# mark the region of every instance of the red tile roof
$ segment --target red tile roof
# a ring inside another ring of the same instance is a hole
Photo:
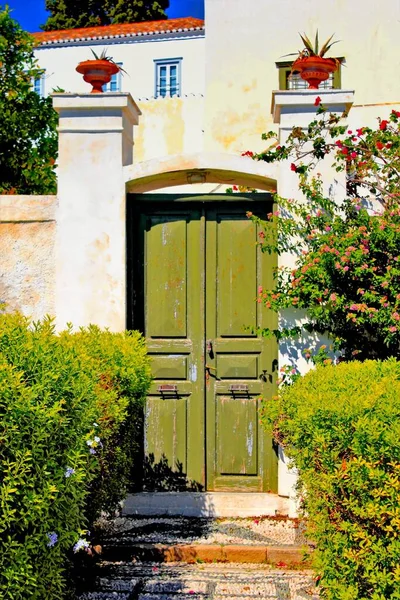
[[[39,45],[45,45],[62,43],[70,41],[86,40],[107,38],[143,36],[165,33],[204,29],[204,21],[192,17],[174,19],[110,25],[84,28],[53,31],[39,32],[32,34]]]

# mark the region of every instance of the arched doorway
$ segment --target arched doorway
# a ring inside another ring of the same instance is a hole
[[[144,331],[151,357],[154,379],[147,402],[145,424],[145,490],[269,491],[277,490],[277,457],[270,437],[263,432],[259,422],[259,397],[273,395],[273,372],[277,364],[277,342],[257,335],[257,327],[273,326],[275,316],[262,309],[256,301],[259,286],[272,287],[276,258],[262,254],[257,244],[260,231],[246,216],[248,210],[263,217],[272,210],[272,196],[267,192],[252,194],[197,194],[137,193],[188,182],[189,177],[198,182],[202,176],[208,182],[246,185],[271,190],[276,181],[260,173],[259,165],[237,157],[193,155],[180,159],[181,169],[173,159],[135,167],[137,176],[128,183],[127,207],[129,326]]]

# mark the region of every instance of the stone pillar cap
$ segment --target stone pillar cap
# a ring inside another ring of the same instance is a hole
[[[88,93],[84,94],[68,93],[52,93],[53,105],[57,112],[67,109],[79,110],[102,109],[112,109],[119,108],[123,110],[125,108],[136,118],[142,114],[139,108],[133,99],[130,93],[118,92],[107,92],[103,94],[96,94]]]
[[[309,112],[309,107],[314,107],[315,99],[319,96],[321,99],[321,103],[332,110],[337,110],[340,106],[342,110],[349,111],[354,101],[354,90],[332,89],[322,89],[318,90],[302,89],[296,89],[294,90],[277,90],[272,92],[272,98],[271,111],[274,123],[281,123],[281,112],[294,113]]]

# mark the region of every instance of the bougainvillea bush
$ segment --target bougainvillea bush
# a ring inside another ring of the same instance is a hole
[[[51,319],[33,324],[19,314],[0,314],[0,489],[1,499],[0,522],[0,597],[15,600],[30,598],[52,600],[63,598],[67,589],[65,574],[68,558],[79,552],[90,550],[91,539],[88,529],[99,510],[111,510],[125,494],[141,426],[138,416],[150,379],[150,372],[143,339],[136,333],[115,334],[93,327],[74,333],[70,330],[56,336]]]
[[[347,359],[385,358],[400,355],[400,112],[393,110],[386,121],[378,118],[376,130],[365,127],[352,131],[341,124],[341,116],[329,114],[316,98],[317,115],[306,130],[294,128],[285,145],[276,145],[252,158],[269,162],[284,160],[299,177],[299,185],[304,197],[304,203],[275,196],[280,209],[263,220],[248,212],[249,217],[263,226],[259,242],[263,252],[279,252],[290,251],[298,256],[294,270],[281,269],[277,272],[275,290],[259,290],[258,301],[270,309],[279,311],[285,308],[302,309],[306,316],[302,325],[281,331],[263,331],[264,335],[289,336],[300,335],[302,329],[330,334],[335,348]],[[347,196],[339,201],[324,195],[322,178],[317,171],[318,161],[328,156],[337,171],[346,171]],[[275,133],[264,134],[265,139],[271,140]]]
[[[265,426],[272,431],[298,469],[300,494],[303,509],[307,515],[309,537],[316,543],[313,560],[322,597],[331,600],[398,600],[400,596],[400,508],[399,501],[400,479],[400,362],[392,359],[384,362],[368,360],[364,362],[354,361],[337,365],[319,365],[305,376],[298,378],[294,384],[282,388],[278,397],[265,404],[263,418]]]

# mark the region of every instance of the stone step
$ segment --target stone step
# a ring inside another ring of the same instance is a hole
[[[264,517],[249,518],[218,518],[158,517],[121,517],[110,520],[98,520],[98,532],[105,546],[140,544],[155,544],[159,543],[169,545],[185,544],[240,545],[253,545],[288,546],[305,544],[303,523],[296,519],[291,519],[287,517]]]
[[[272,516],[287,515],[292,512],[290,499],[272,493],[210,492],[141,492],[127,496],[122,509],[125,516],[139,515],[144,516],[164,516],[209,517],[254,517],[258,515]]]
[[[173,562],[228,562],[285,564],[290,565],[302,563],[304,553],[302,547],[307,545],[303,533],[302,525],[298,520],[285,517],[232,518],[220,519],[177,517],[119,517],[110,521],[104,520],[99,522],[97,533],[101,541],[101,554],[103,559],[116,561]]]
[[[103,562],[99,569],[104,573],[98,577],[95,591],[87,592],[79,596],[79,600],[230,600],[257,598],[264,598],[272,600],[317,600],[318,596],[314,584],[312,572],[279,570],[252,564],[244,565],[199,564],[191,565],[181,563],[157,565],[153,563],[136,564]]]
[[[286,566],[292,566],[304,563],[304,550],[302,546],[277,546],[255,545],[226,545],[198,544],[186,545],[182,544],[176,545],[154,544],[130,544],[125,546],[120,544],[115,546],[105,546],[102,551],[102,555],[105,560],[121,561],[164,562],[183,562],[187,563],[202,562],[216,562],[282,564]]]

